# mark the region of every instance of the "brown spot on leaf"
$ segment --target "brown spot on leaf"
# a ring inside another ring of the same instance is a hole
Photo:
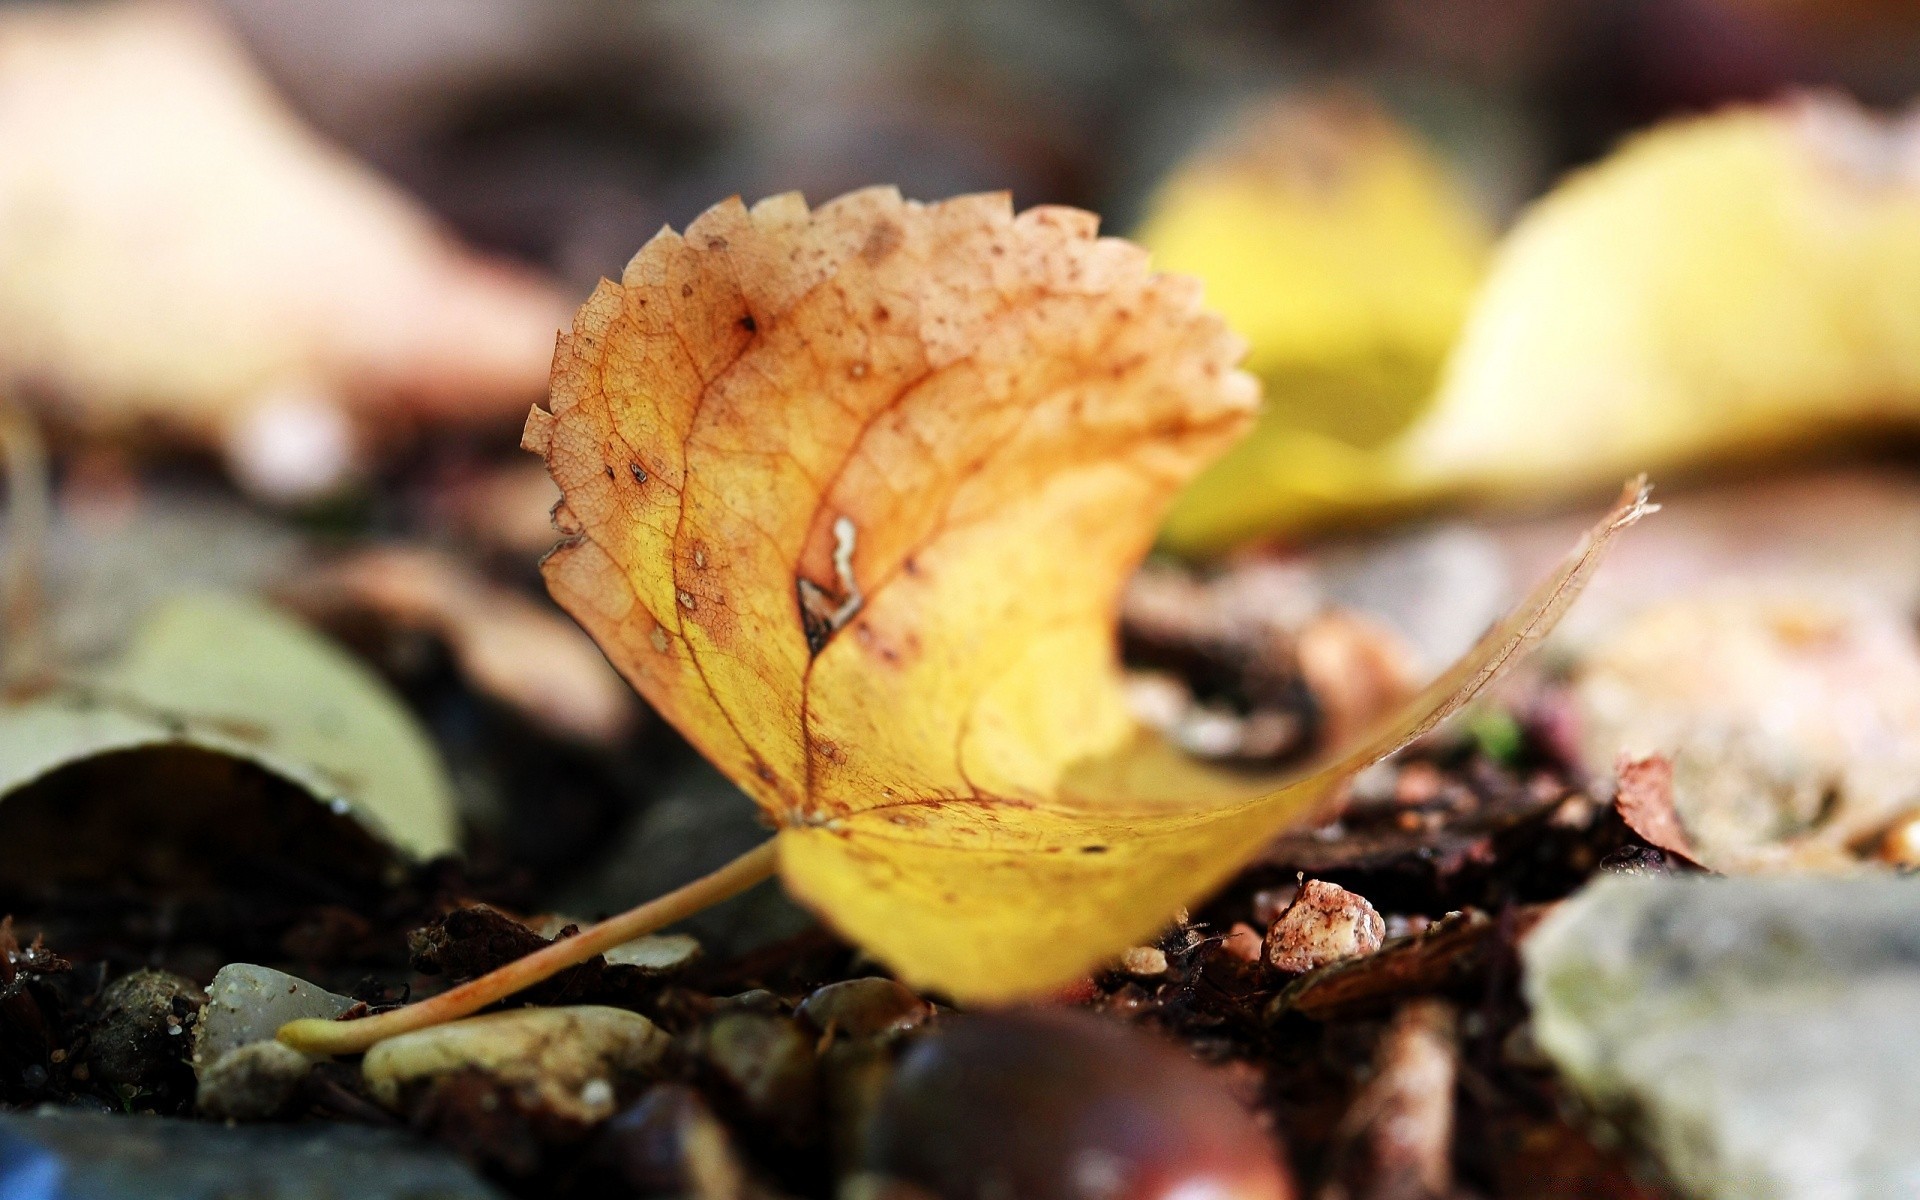
[[[876,224],[869,233],[860,253],[861,258],[870,265],[877,265],[892,255],[904,243],[904,233],[900,225],[892,221],[883,221]]]

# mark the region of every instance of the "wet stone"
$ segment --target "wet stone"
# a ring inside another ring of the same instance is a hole
[[[62,1111],[49,1113],[0,1113],[0,1196],[37,1200],[230,1200],[501,1200],[502,1195],[458,1159],[398,1132],[343,1124],[227,1126],[217,1123]]]
[[[291,975],[255,964],[237,963],[220,968],[207,990],[208,1002],[202,1013],[195,1038],[194,1061],[196,1071],[203,1071],[230,1050],[256,1042],[273,1040],[280,1026],[298,1018],[334,1018],[355,1005],[353,998],[338,995]]]
[[[880,977],[867,977],[828,984],[815,990],[799,1006],[796,1015],[818,1032],[834,1031],[839,1036],[858,1038],[878,1036],[912,1028],[927,1019],[933,1012],[932,1006],[897,981]]]
[[[1920,1195],[1920,883],[1900,878],[1748,878],[1608,876],[1591,885],[1546,918],[1522,946],[1536,1041],[1593,1108],[1616,1117],[1654,1153],[1685,1193],[1708,1200],[1892,1200]]]
[[[108,985],[101,994],[99,1012],[90,1030],[88,1056],[94,1078],[105,1083],[148,1089],[172,1086],[187,1088],[191,1085],[192,1026],[208,997],[192,980],[166,971],[144,969],[130,973]]]

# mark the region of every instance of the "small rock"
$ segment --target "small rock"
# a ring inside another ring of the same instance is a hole
[[[1920,884],[1898,878],[1746,878],[1609,876],[1561,904],[1523,944],[1526,992],[1534,1010],[1534,1039],[1592,1105],[1627,1119],[1685,1193],[1708,1200],[1889,1200],[1920,1195]]]
[[[315,1061],[308,1056],[277,1041],[260,1041],[241,1046],[224,1054],[201,1070],[195,1108],[203,1115],[219,1119],[243,1121],[272,1119],[287,1114]]]
[[[647,975],[665,975],[675,973],[697,961],[703,955],[699,940],[687,934],[648,934],[632,939],[605,952],[604,959],[608,964],[630,967]],[[550,914],[528,922],[529,927],[543,938],[556,939],[570,927],[578,930],[592,922],[559,914]]]
[[[726,1127],[716,1118],[698,1092],[682,1084],[667,1083],[654,1087],[637,1103],[613,1117],[600,1130],[589,1153],[590,1160],[628,1189],[640,1194],[684,1197],[688,1200],[737,1200],[745,1193],[747,1174]]]
[[[1221,949],[1225,954],[1238,961],[1251,964],[1261,962],[1264,956],[1264,939],[1253,927],[1243,922],[1235,922],[1221,941]]]
[[[291,1020],[306,1018],[332,1019],[353,1006],[356,1002],[279,971],[253,964],[237,963],[222,967],[207,990],[208,999],[196,1030],[193,1057],[196,1072],[203,1072],[224,1054],[245,1045],[274,1039],[280,1026]]]
[[[593,1005],[558,1008],[528,1008],[474,1017],[397,1036],[374,1046],[363,1059],[362,1074],[374,1098],[392,1110],[400,1110],[410,1089],[453,1075],[476,1072],[511,1090],[523,1107],[583,1123],[602,1121],[617,1109],[618,1084],[657,1065],[670,1040],[647,1018],[625,1010]]]
[[[785,1013],[786,1005],[777,994],[763,988],[755,988],[733,995],[720,998],[716,1003],[716,1009],[727,1011],[744,1011],[777,1016]]]
[[[683,934],[658,934],[639,937],[614,947],[603,955],[610,965],[632,968],[649,976],[662,976],[675,973],[693,964],[702,955],[702,947],[696,938]]]
[[[1134,946],[1123,952],[1120,959],[1121,970],[1130,975],[1141,978],[1157,978],[1165,975],[1168,969],[1168,961],[1164,952],[1157,947],[1147,946]]]
[[[166,971],[147,969],[132,972],[107,986],[100,998],[100,1011],[90,1030],[88,1057],[94,1078],[105,1083],[152,1089],[175,1083],[183,1087],[191,1085],[191,1026],[208,997],[192,980]]]
[[[886,1196],[890,1180],[945,1200],[1014,1195],[1025,1200],[1169,1200],[1174,1197],[1230,1196],[1240,1200],[1290,1200],[1296,1193],[1272,1141],[1216,1075],[1162,1041],[1115,1022],[1076,1011],[1055,1009],[961,1016],[916,1043],[897,1068],[875,1115],[853,1192]]]
[[[501,1195],[458,1159],[398,1132],[337,1123],[290,1126],[238,1126],[163,1118],[53,1111],[42,1114],[0,1113],[0,1196],[53,1200],[232,1200],[501,1200]]]
[[[790,1018],[751,1011],[730,1011],[719,1014],[704,1028],[699,1045],[700,1056],[725,1093],[745,1115],[775,1137],[795,1145],[809,1141],[818,1127],[820,1112],[820,1085],[814,1038]]]
[[[933,1007],[897,981],[881,977],[868,977],[831,983],[815,990],[798,1007],[795,1015],[821,1034],[831,1030],[842,1037],[863,1038],[884,1035],[916,1026],[932,1015]]]
[[[1378,951],[1386,930],[1383,919],[1366,899],[1336,885],[1318,880],[1305,881],[1293,903],[1269,926],[1264,949],[1268,963],[1278,970],[1296,975],[1328,964]]]

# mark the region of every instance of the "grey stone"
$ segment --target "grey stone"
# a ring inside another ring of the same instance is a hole
[[[1920,1195],[1920,881],[1892,877],[1748,878],[1614,876],[1597,882],[1563,905],[1528,938],[1523,950],[1536,1042],[1596,1109],[1616,1116],[1644,1141],[1688,1195],[1717,1200],[1892,1200]]]
[[[397,1132],[337,1124],[297,1126],[230,1126],[172,1119],[54,1111],[41,1114],[0,1112],[0,1195],[12,1200],[381,1200],[500,1200],[501,1194],[480,1179],[461,1160]]]
[[[255,1042],[273,1040],[281,1024],[300,1018],[334,1018],[354,1005],[354,1001],[277,970],[253,964],[237,963],[220,968],[207,990],[209,1000],[202,1013],[196,1034],[194,1057],[196,1071],[203,1073],[227,1052]]]
[[[291,1047],[272,1040],[249,1043],[222,1054],[213,1063],[200,1069],[195,1107],[204,1115],[227,1120],[266,1120],[285,1114],[291,1107],[301,1085],[314,1065],[314,1059]]]

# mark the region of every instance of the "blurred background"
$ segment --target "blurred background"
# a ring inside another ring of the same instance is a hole
[[[1326,4],[1147,0],[412,0],[120,0],[116,3],[0,4],[0,384],[14,405],[13,655],[61,670],[112,659],[154,601],[192,587],[263,593],[348,642],[400,689],[436,735],[470,839],[585,912],[643,899],[760,836],[745,803],[656,724],[540,589],[534,564],[551,542],[552,483],[515,444],[527,407],[543,398],[554,331],[663,224],[681,226],[718,199],[798,190],[814,203],[878,182],[920,199],[1004,188],[1018,205],[1077,204],[1208,283],[1210,296],[1250,339],[1270,412],[1263,432],[1176,511],[1169,548],[1240,565],[1203,579],[1166,564],[1129,598],[1127,652],[1144,667],[1141,712],[1199,754],[1283,761],[1348,733],[1458,651],[1578,526],[1553,517],[1507,528],[1420,523],[1369,542],[1315,545],[1321,529],[1377,527],[1449,491],[1406,484],[1374,460],[1426,407],[1506,229],[1556,182],[1664,121],[1820,89],[1892,113],[1920,87],[1920,7],[1895,0],[1487,0]],[[1920,571],[1868,563],[1917,510],[1909,482],[1844,474],[1783,495],[1736,495],[1644,553],[1633,590],[1755,560],[1728,535],[1799,513],[1758,557],[1817,574],[1839,556],[1889,603],[1910,607]],[[1902,127],[1843,108],[1818,137],[1849,179],[1890,180],[1906,248],[1919,158]],[[1806,261],[1739,233],[1709,281],[1751,256],[1797,290]],[[1646,259],[1727,221],[1678,201]],[[1797,315],[1762,306],[1732,342],[1736,359]],[[1524,305],[1584,318],[1584,279]],[[1602,496],[1644,457],[1630,445],[1594,465]],[[1312,622],[1331,608],[1367,613],[1382,634]],[[1713,461],[1718,425],[1702,442],[1644,458]],[[1847,391],[1847,402],[1884,416],[1877,375]],[[39,470],[51,472],[51,516],[31,502]],[[1537,480],[1501,493],[1533,503],[1557,491]],[[1897,330],[1911,325],[1910,286],[1891,300]],[[1617,288],[1631,311],[1658,281]],[[1725,190],[1751,190],[1734,162]],[[1832,512],[1860,528],[1836,540]]]
[[[1669,116],[1774,96],[1793,86],[1836,86],[1877,105],[1901,105],[1920,80],[1920,11],[1900,2],[1795,3],[1790,0],[1476,0],[1447,6],[1380,0],[1343,4],[1120,1],[861,3],[826,0],[700,3],[432,1],[408,5],[230,0],[221,8],[272,80],[314,125],[404,185],[474,243],[547,267],[576,292],[617,271],[646,235],[664,222],[679,227],[718,198],[799,190],[815,203],[871,182],[893,182],[915,199],[1005,188],[1019,206],[1062,202],[1098,211],[1112,233],[1135,228],[1162,176],[1256,99],[1339,84],[1361,89],[1438,145],[1493,220],[1502,221],[1566,170],[1607,152],[1623,134]]]
[[[1260,1018],[1288,980],[1265,949],[1308,874],[1364,894],[1374,945],[1440,925],[1479,938],[1457,977],[1478,1083],[1464,1088],[1462,1171],[1485,1196],[1646,1195],[1563,1121],[1514,985],[1521,924],[1601,874],[1766,873],[1920,867],[1920,115],[1920,0],[123,0],[0,4],[0,436],[9,504],[0,540],[0,909],[76,964],[54,1017],[0,1005],[0,1101],[187,1110],[195,1085],[176,1048],[162,1088],[128,1092],[76,1053],[102,983],[136,966],[167,966],[193,991],[227,963],[275,964],[373,1005],[437,986],[449,917],[477,923],[492,966],[565,927],[658,896],[767,837],[753,804],[646,708],[540,582],[557,489],[518,439],[530,406],[544,401],[556,331],[662,226],[681,228],[718,200],[800,191],[811,204],[878,183],[920,200],[1004,189],[1016,205],[1075,204],[1205,284],[1207,298],[1247,340],[1266,406],[1255,432],[1183,494],[1123,602],[1118,637],[1136,715],[1189,752],[1235,768],[1290,768],[1349,740],[1450,663],[1584,532],[1627,476],[1655,471],[1665,511],[1631,531],[1539,660],[1456,725],[1358,777],[1338,821],[1285,835],[1132,968],[1096,973],[1080,998],[1238,1066],[1309,1179],[1343,1140],[1346,1082],[1329,1089],[1306,1025]],[[697,917],[646,995],[677,1034],[735,1006],[785,1033],[809,1073],[815,1036],[775,1016],[818,984],[879,969],[767,886]],[[1856,1018],[1810,990],[1806,1020],[1909,1089],[1884,1111],[1911,1114],[1912,1057],[1885,1056],[1917,1003]],[[798,1194],[829,1194],[820,1130],[804,1135],[798,1169],[752,1120],[739,1127]],[[535,1170],[478,1117],[455,1144],[535,1190]],[[1371,1076],[1373,1015],[1328,1034],[1343,1081]],[[1741,1025],[1701,1054],[1770,1058],[1797,1030]],[[1791,903],[1822,916],[1806,946],[1853,945],[1854,911]],[[1788,1057],[1746,1077],[1764,1103],[1795,1090]],[[1574,1146],[1615,1191],[1555,1183]],[[1658,777],[1631,807],[1613,785],[1621,761]],[[1722,942],[1774,946],[1775,927],[1738,926]],[[1819,1094],[1826,1130],[1869,1125]],[[1688,1094],[1678,1144],[1700,1142]]]

